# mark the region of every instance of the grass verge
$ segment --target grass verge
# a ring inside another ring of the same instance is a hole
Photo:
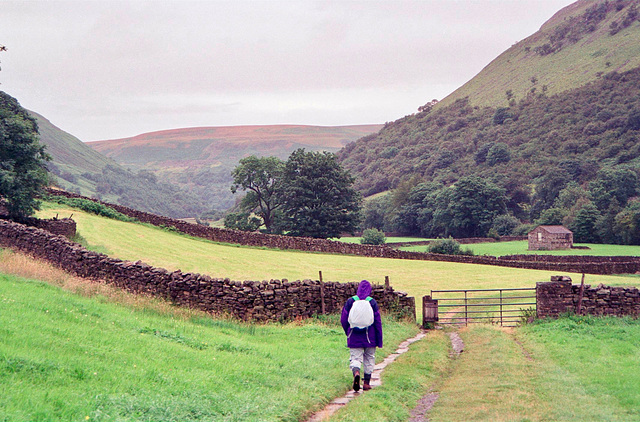
[[[557,419],[568,420],[601,420],[640,421],[640,320],[631,318],[580,316],[573,315],[554,320],[544,320],[522,327],[517,333],[527,346],[555,366],[558,378],[574,380],[565,387],[569,390],[578,388],[586,395],[598,399],[597,406],[582,406],[589,401],[582,400],[570,406],[557,406]]]
[[[555,321],[546,321],[514,330],[485,325],[470,326],[459,331],[465,343],[465,350],[453,364],[451,374],[442,381],[439,399],[428,416],[430,421],[605,421],[640,421],[638,402],[640,397],[638,362],[639,350],[638,337],[640,326],[637,321],[624,318],[586,318],[587,325],[579,319],[562,319]]]

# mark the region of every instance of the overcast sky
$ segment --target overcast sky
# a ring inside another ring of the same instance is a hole
[[[86,141],[133,136],[145,132],[181,127],[269,124],[345,125],[390,122],[414,111],[432,98],[442,99],[473,76],[508,47],[538,30],[555,12],[573,2],[564,0],[280,1],[37,1],[0,1],[0,43],[8,48],[1,54],[0,89],[17,98],[24,107],[40,113],[62,129]]]

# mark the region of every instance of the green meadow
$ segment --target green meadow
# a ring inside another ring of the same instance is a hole
[[[417,237],[395,237],[386,237],[386,243],[404,243],[419,242],[423,241],[432,240],[432,239]],[[347,236],[339,239],[332,239],[334,240],[341,241],[347,243],[360,243],[362,237],[354,236],[356,237]]]
[[[461,289],[535,287],[535,282],[548,281],[554,272],[457,263],[376,258],[277,250],[216,243],[179,234],[148,225],[111,220],[69,208],[51,205],[37,214],[42,217],[65,216],[73,214],[78,226],[78,232],[84,239],[85,245],[91,249],[118,258],[133,261],[141,260],[151,265],[174,270],[202,273],[215,277],[229,278],[233,280],[308,279],[317,279],[320,270],[325,281],[351,282],[366,279],[374,283],[384,283],[384,276],[389,276],[393,287],[417,298],[417,303],[432,290],[445,289]],[[586,282],[591,284],[628,285],[640,285],[640,278],[634,275],[607,276],[597,275],[587,275]],[[570,274],[575,280],[579,280],[580,274]]]
[[[62,281],[70,275],[7,250],[0,250],[0,420],[128,421],[143,420],[264,421],[301,421],[350,388],[344,335],[336,315],[313,318],[306,321],[255,325],[211,316],[151,298],[127,294],[108,286],[77,279]],[[451,346],[445,330],[434,330],[384,371],[383,385],[355,399],[331,417],[329,421],[407,421],[418,400],[429,391],[437,391],[440,397],[427,417],[433,421],[600,421],[639,421],[640,395],[640,322],[629,318],[566,317],[553,321],[539,321],[512,330],[479,324],[459,330],[466,349],[459,357],[449,358]],[[484,288],[532,286],[535,281],[548,281],[550,272],[450,263],[382,259],[273,250],[218,244],[147,225],[111,220],[57,205],[47,205],[40,216],[75,214],[81,240],[87,247],[124,259],[145,261],[153,265],[235,279],[315,278],[322,269],[325,280],[354,281],[365,278],[380,282],[389,274],[395,287],[418,297],[432,289],[464,287]],[[393,351],[401,341],[416,334],[418,326],[384,316],[385,347],[377,353],[377,362]],[[640,285],[638,276],[587,276],[587,282],[626,285]]]
[[[336,316],[287,324],[252,325],[230,320],[217,319],[195,312],[191,314],[124,305],[102,295],[83,297],[47,283],[0,273],[0,421],[139,421],[185,421],[198,420],[221,421],[298,421],[333,398],[345,393],[351,384],[345,337]],[[386,347],[377,352],[381,360],[404,339],[417,333],[416,325],[384,318]]]
[[[640,256],[640,246],[634,245],[585,244],[576,244],[575,246],[587,247],[589,249],[572,249],[548,251],[532,251],[528,250],[528,241],[511,241],[509,242],[492,242],[464,245],[462,245],[463,249],[471,249],[475,255],[504,256],[504,255],[525,254],[565,255],[617,256]],[[399,248],[402,250],[421,252],[427,252],[427,246],[408,246]]]

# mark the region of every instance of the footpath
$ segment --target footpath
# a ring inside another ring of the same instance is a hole
[[[400,344],[395,352],[389,355],[381,362],[375,365],[371,380],[371,384],[372,388],[379,387],[382,383],[381,377],[382,373],[388,365],[392,363],[400,356],[408,351],[410,345],[422,339],[426,336],[426,332],[423,330],[415,336],[404,341]],[[351,401],[360,395],[365,393],[361,389],[358,393],[350,389],[344,396],[337,398],[332,401],[323,409],[317,412],[310,417],[306,422],[319,422],[327,420],[332,415]],[[420,401],[412,413],[410,422],[420,422],[427,421],[426,414],[431,408],[438,397],[438,393],[428,392]],[[451,339],[453,351],[452,356],[458,356],[464,348],[464,344],[457,332],[452,332],[448,334]]]
[[[372,388],[376,388],[382,384],[381,375],[385,368],[400,356],[408,351],[411,344],[424,338],[426,335],[426,331],[422,331],[415,336],[404,341],[400,344],[395,352],[390,354],[381,362],[375,365],[371,380],[371,384]],[[335,399],[331,402],[323,409],[317,412],[310,417],[306,422],[319,422],[327,420],[332,414],[363,393],[363,389],[358,392],[351,390],[343,396]]]

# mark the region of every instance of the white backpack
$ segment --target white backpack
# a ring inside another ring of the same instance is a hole
[[[366,329],[374,323],[374,314],[370,302],[373,298],[369,297],[361,301],[357,295],[353,296],[354,302],[349,312],[348,319],[351,328]]]

